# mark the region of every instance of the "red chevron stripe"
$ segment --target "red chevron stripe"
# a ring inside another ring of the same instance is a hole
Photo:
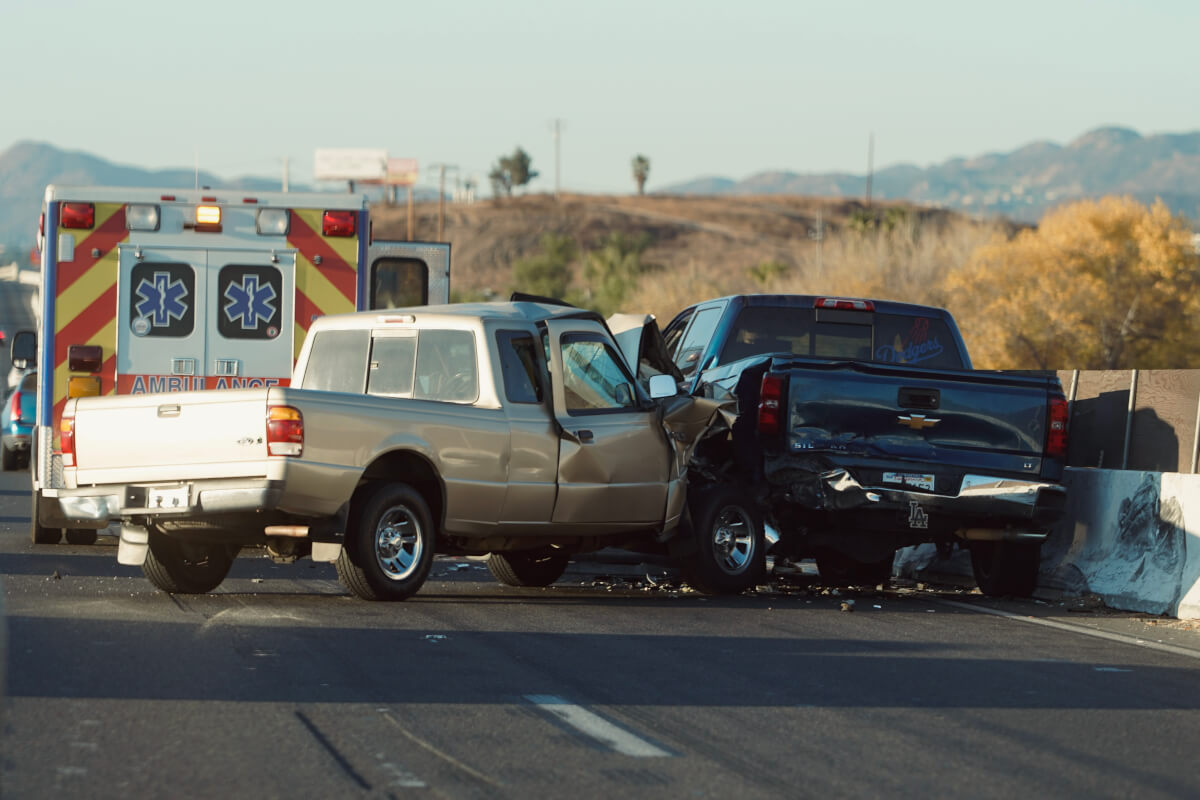
[[[308,261],[313,262],[316,256],[320,256],[322,263],[314,266],[336,289],[353,303],[357,297],[357,276],[355,270],[333,249],[324,240],[318,233],[308,226],[298,214],[292,214],[288,240]]]
[[[314,318],[325,313],[320,307],[302,292],[297,290],[295,294],[295,301],[294,316],[295,321],[305,332],[309,329]]]
[[[55,334],[54,362],[56,368],[66,362],[69,344],[84,344],[113,319],[117,302],[117,287],[114,283],[82,312]]]
[[[59,263],[57,273],[57,292],[61,293],[94,266],[98,260],[106,255],[118,244],[128,237],[125,220],[125,207],[121,206],[113,215],[75,247],[74,261]],[[92,249],[97,249],[100,254],[99,258],[92,255]]]

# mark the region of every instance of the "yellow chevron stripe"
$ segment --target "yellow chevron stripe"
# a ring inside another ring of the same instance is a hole
[[[58,295],[56,305],[56,331],[60,331],[91,304],[94,300],[117,283],[119,260],[118,251],[114,248],[69,287]],[[116,303],[113,305],[113,314],[117,311]]]

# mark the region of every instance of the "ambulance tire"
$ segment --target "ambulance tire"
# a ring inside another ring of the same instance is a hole
[[[149,547],[142,567],[145,575],[156,588],[172,594],[204,594],[210,592],[222,583],[231,568],[234,556],[229,546],[221,544],[184,543],[152,530],[149,535]]]
[[[87,529],[69,528],[65,530],[66,542],[76,545],[94,545],[98,538],[98,531],[93,529]]]
[[[31,540],[33,544],[56,544],[62,539],[63,529],[55,527],[47,527],[42,525],[39,520],[39,495],[35,488],[32,492],[31,513]]]

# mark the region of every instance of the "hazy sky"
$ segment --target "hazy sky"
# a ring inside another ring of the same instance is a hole
[[[541,174],[529,188],[549,192],[555,187],[554,119],[561,120],[559,181],[564,191],[632,192],[631,159],[641,152],[652,162],[647,190],[705,175],[743,178],[763,170],[866,172],[869,134],[874,134],[876,168],[904,162],[925,166],[953,157],[1011,150],[1035,140],[1065,143],[1100,125],[1125,125],[1145,135],[1200,130],[1200,4],[1192,0],[1009,0],[984,4],[952,0],[866,2],[783,0],[552,0],[326,0],[204,0],[193,2],[0,0],[5,75],[0,80],[0,151],[28,139],[144,168],[199,166],[223,176],[281,174],[286,156],[294,183],[311,181],[315,148],[375,148],[420,161],[422,185],[436,185],[435,163],[457,166],[449,174],[482,181],[498,157],[522,146]]]

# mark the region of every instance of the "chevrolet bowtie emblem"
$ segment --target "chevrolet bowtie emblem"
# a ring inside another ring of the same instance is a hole
[[[939,423],[941,419],[933,418],[927,418],[926,416],[917,414],[911,414],[898,417],[899,424],[909,427],[914,430],[918,431],[932,427]]]

